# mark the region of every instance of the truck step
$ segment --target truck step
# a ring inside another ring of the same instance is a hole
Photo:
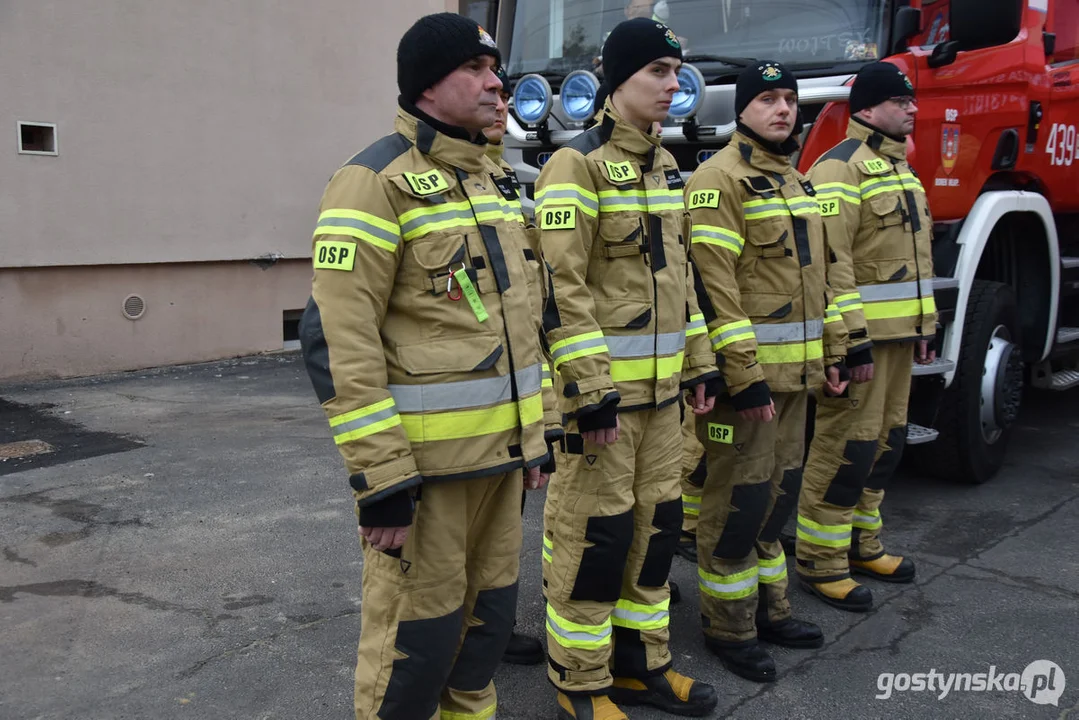
[[[1061,257],[1061,264],[1064,269],[1074,269],[1079,268],[1079,257]]]
[[[923,376],[943,374],[954,370],[956,366],[956,362],[939,357],[937,357],[933,362],[927,365],[923,365],[915,363],[912,369],[912,376]]]
[[[936,440],[939,436],[939,431],[934,429],[922,426],[912,423],[908,423],[907,428],[906,445],[915,445],[927,443]]]
[[[1048,389],[1059,391],[1068,390],[1079,385],[1079,370],[1066,369],[1055,372],[1051,377]]]
[[[1058,345],[1068,344],[1074,342],[1079,341],[1079,328],[1065,327],[1058,328],[1057,341]]]

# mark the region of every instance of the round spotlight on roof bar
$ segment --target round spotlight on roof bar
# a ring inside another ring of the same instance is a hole
[[[687,119],[693,117],[699,110],[704,101],[705,89],[705,82],[702,74],[697,68],[689,64],[683,64],[678,72],[679,89],[673,96],[669,112],[670,116],[677,119]]]
[[[562,83],[560,91],[560,103],[563,111],[567,118],[574,122],[582,122],[588,119],[593,113],[593,108],[599,85],[599,81],[594,74],[586,70],[577,70],[567,75]]]
[[[549,114],[553,103],[553,95],[550,85],[546,79],[536,74],[530,74],[521,78],[517,83],[513,95],[514,111],[518,119],[524,124],[530,126],[536,126],[542,124]]]

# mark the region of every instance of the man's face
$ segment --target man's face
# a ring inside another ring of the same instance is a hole
[[[617,104],[626,116],[626,120],[636,125],[640,126],[662,121],[667,116],[673,96],[679,87],[677,72],[682,65],[676,58],[659,58],[638,71],[615,90]]]
[[[781,144],[790,137],[796,120],[798,107],[796,93],[789,89],[781,88],[762,92],[756,96],[741,113],[740,118],[743,123],[765,140]]]
[[[651,18],[652,14],[652,4],[651,0],[630,0],[625,10],[625,15],[627,19],[642,18]]]
[[[448,124],[460,127],[474,134],[495,123],[498,116],[499,94],[501,83],[495,74],[496,58],[486,55],[482,55],[467,61],[422,94],[417,105],[431,116]]]
[[[917,105],[913,97],[899,97],[890,99],[873,107],[859,112],[859,116],[868,123],[887,134],[898,137],[906,137],[913,132],[916,115],[918,111]]]
[[[499,100],[496,110],[497,114],[497,118],[494,123],[483,131],[488,141],[494,144],[501,144],[506,130],[506,124],[508,113],[508,102],[510,97],[508,93],[500,91],[498,94]]]

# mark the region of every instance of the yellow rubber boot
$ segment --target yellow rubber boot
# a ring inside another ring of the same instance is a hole
[[[916,573],[914,563],[908,558],[884,554],[879,557],[871,560],[858,560],[851,557],[849,564],[852,572],[859,573],[885,582],[902,583],[909,583],[913,581]]]
[[[802,587],[828,604],[839,609],[851,612],[866,612],[872,608],[873,601],[871,591],[866,587],[849,578],[826,582],[812,582],[803,577],[801,581]]]
[[[702,716],[711,712],[718,703],[718,697],[711,685],[696,681],[671,669],[662,674],[642,679],[632,678],[614,678],[611,693],[612,698],[621,705],[649,705],[673,714],[685,716]]]
[[[560,720],[628,720],[627,716],[606,695],[586,696],[568,696],[559,692],[557,698]]]

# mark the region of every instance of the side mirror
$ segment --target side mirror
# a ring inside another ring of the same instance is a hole
[[[904,7],[898,10],[893,23],[892,34],[891,54],[896,54],[906,50],[909,39],[919,33],[921,29],[922,12],[920,8]]]

